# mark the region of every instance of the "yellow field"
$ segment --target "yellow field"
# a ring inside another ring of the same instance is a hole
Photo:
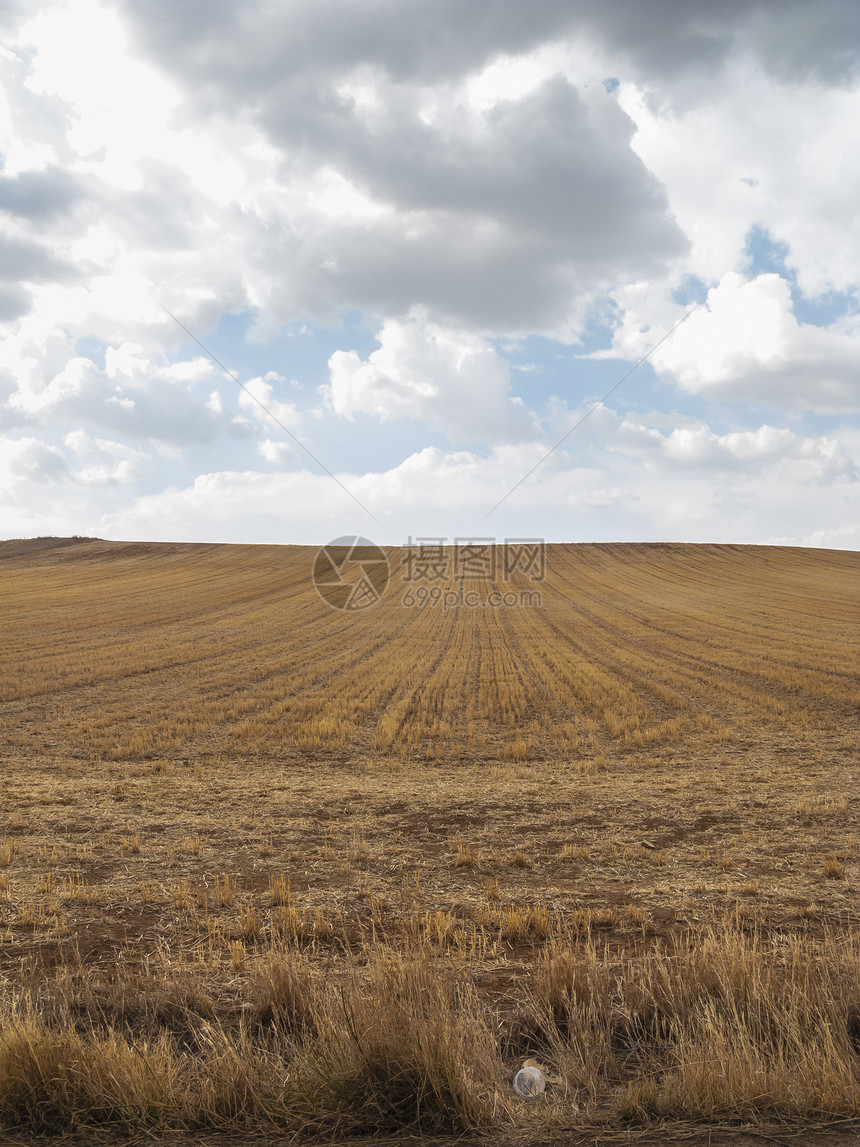
[[[64,1131],[88,1121],[62,1112],[41,1121],[26,1070],[46,1031],[71,1042],[54,1071],[65,1095],[98,1076],[91,1057],[110,1039],[123,1041],[162,1083],[125,1107],[89,1097],[92,1122],[129,1127],[284,1127],[303,1134],[651,1124],[655,1120],[852,1119],[860,1108],[860,942],[858,938],[858,555],[841,551],[698,545],[550,545],[544,580],[444,582],[449,602],[465,587],[483,602],[498,588],[519,604],[446,608],[400,580],[403,551],[392,551],[393,579],[379,604],[355,613],[331,609],[312,587],[312,548],[41,541],[0,543],[0,971],[7,995],[0,1045],[0,1127]],[[308,1063],[309,1077],[341,1078],[350,1037],[348,998],[380,1017],[393,982],[406,1002],[432,995],[441,1027],[431,1036],[466,1076],[426,1085],[458,1115],[451,1123],[396,1106],[384,1090],[409,1072],[352,1065],[356,1078],[377,1080],[358,1105],[337,1092],[270,1095],[258,1079],[242,1102],[203,1101],[200,1077],[171,1092],[178,1028],[200,1073],[214,1071],[201,1032],[208,1024],[244,1063]],[[738,1003],[740,973],[795,1036],[771,1047]],[[549,1060],[554,1081],[539,1102],[515,1101],[508,1079],[526,1054]],[[325,1020],[309,1036],[296,1019],[296,983]],[[747,1068],[716,1046],[733,1035]],[[813,1036],[834,1014],[831,1051]],[[288,983],[290,1023],[273,1019]],[[712,1041],[708,1073],[690,1049]],[[139,1085],[109,1062],[128,1096]]]

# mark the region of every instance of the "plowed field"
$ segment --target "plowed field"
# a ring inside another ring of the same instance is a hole
[[[315,550],[299,547],[151,544],[45,539],[0,543],[0,970],[14,990],[37,992],[73,966],[108,985],[122,974],[195,977],[224,1017],[249,1003],[264,963],[285,945],[319,966],[380,947],[452,961],[466,969],[481,999],[508,1017],[536,962],[557,943],[598,945],[605,960],[634,960],[677,951],[711,927],[728,925],[769,945],[849,941],[857,933],[860,560],[849,552],[717,545],[554,545],[546,548],[544,577],[522,568],[503,576],[471,576],[446,560],[433,579],[409,581],[406,552],[390,551],[391,578],[378,603],[358,610],[331,609],[311,581]],[[620,1069],[607,1094],[631,1078]]]

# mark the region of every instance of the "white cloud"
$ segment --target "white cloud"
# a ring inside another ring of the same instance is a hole
[[[171,364],[158,370],[159,377],[178,382],[196,382],[210,377],[213,371],[213,365],[208,358],[199,357],[199,358]],[[107,355],[111,353],[109,348]]]
[[[736,455],[749,453],[750,443],[735,444],[736,454],[719,467],[679,466],[665,436],[647,452],[640,441],[619,458],[598,454],[587,467],[572,467],[564,457],[543,468],[488,519],[486,513],[541,456],[532,445],[499,447],[486,459],[465,451],[447,453],[426,447],[392,469],[360,475],[341,473],[337,476],[372,513],[373,519],[362,513],[331,479],[302,470],[273,474],[225,472],[202,475],[189,486],[140,499],[104,520],[100,531],[114,537],[148,537],[157,526],[159,537],[173,539],[253,541],[290,539],[308,543],[350,532],[362,533],[384,544],[403,544],[409,536],[543,536],[550,540],[678,540],[736,542],[772,541],[790,533],[773,528],[779,522],[791,525],[790,540],[795,544],[850,544],[860,512],[860,481],[855,470],[840,457],[834,467],[828,460],[826,444],[797,439],[778,454],[766,443],[754,463]]]
[[[762,274],[747,282],[738,272],[729,272],[708,293],[706,305],[699,307],[649,359],[656,370],[690,392],[714,398],[766,403],[776,407],[825,411],[860,411],[860,322],[855,316],[837,321],[826,328],[796,321],[788,282],[777,274]],[[625,316],[614,337],[615,350],[626,358],[638,358],[649,350],[683,315],[684,309],[637,286],[618,293]],[[605,351],[593,357],[607,357]]]
[[[730,270],[744,270],[746,237],[753,227],[766,228],[774,241],[786,244],[788,265],[796,272],[799,288],[812,297],[828,291],[856,291],[860,246],[860,221],[856,212],[854,190],[860,180],[860,84],[841,87],[796,82],[778,83],[765,73],[759,61],[747,55],[730,63],[719,84],[709,85],[706,96],[689,105],[670,87],[657,99],[653,90],[628,82],[620,90],[621,105],[638,126],[632,147],[665,187],[674,213],[691,243],[690,257],[680,262],[684,270],[713,283]]]
[[[113,440],[91,437],[82,428],[66,434],[63,442],[76,456],[79,465],[72,473],[74,480],[81,483],[100,487],[107,484],[131,485],[139,478],[146,456],[144,451]]]
[[[841,526],[834,529],[818,529],[803,537],[791,536],[784,539],[784,544],[798,544],[809,547],[860,550],[860,512],[852,525]]]
[[[55,482],[65,476],[68,470],[67,461],[62,451],[58,448],[31,437],[26,437],[15,440],[0,438],[0,480],[7,490],[24,481],[31,483],[42,483]]]
[[[267,461],[273,464],[280,465],[284,464],[287,460],[295,457],[296,451],[292,448],[288,442],[271,440],[267,438],[262,441],[257,448],[260,455]]]
[[[42,11],[20,30],[21,39],[39,44],[38,52],[33,59],[26,85],[29,92],[70,102],[75,110],[67,129],[66,142],[83,161],[80,168],[86,168],[86,158],[94,156],[101,176],[120,186],[136,187],[139,177],[137,168],[140,153],[158,146],[162,127],[177,102],[165,81],[144,63],[128,56],[126,38],[119,15],[94,0],[73,0]]]
[[[453,441],[489,443],[534,438],[537,427],[520,400],[510,397],[510,366],[482,337],[432,323],[417,314],[404,321],[389,319],[376,336],[380,345],[364,362],[356,352],[337,351],[330,360],[330,382],[326,394],[335,413],[350,418],[360,412],[374,414],[384,420],[399,417],[420,419]]]
[[[649,468],[665,474],[674,470],[703,474],[722,471],[726,481],[737,475],[746,480],[756,472],[767,470],[787,481],[828,484],[836,482],[859,480],[860,470],[840,443],[831,437],[805,438],[786,428],[778,428],[765,424],[752,431],[741,431],[717,434],[704,424],[674,428],[668,435],[640,422],[628,415],[619,426],[617,434],[606,443],[610,449],[636,454]]]
[[[257,377],[244,382],[238,398],[239,405],[253,415],[256,420],[264,423],[270,427],[272,416],[285,426],[296,425],[302,418],[294,404],[281,401],[276,397],[275,386],[282,388],[287,381],[275,371],[267,373],[264,378]]]
[[[599,472],[593,473],[582,471],[573,473],[569,476],[576,478],[576,487],[574,492],[570,494],[567,500],[568,505],[577,510],[605,510],[638,501],[638,496],[633,488],[624,488],[616,486],[606,487],[599,484],[606,476]]]
[[[124,343],[106,350],[104,371],[91,359],[76,354],[68,338],[57,331],[44,343],[25,322],[18,333],[7,338],[2,347],[4,367],[14,378],[5,406],[7,411],[25,424],[54,425],[67,429],[70,424],[134,439],[183,444],[214,440],[225,434],[245,433],[228,413],[208,405],[194,393],[193,384],[209,377],[209,364],[201,359],[174,365],[144,353],[138,344]],[[0,418],[6,412],[0,401]]]

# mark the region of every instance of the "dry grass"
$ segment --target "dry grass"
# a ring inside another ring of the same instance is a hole
[[[304,1138],[413,1133],[433,1136],[516,1128],[526,1113],[509,1088],[512,1075],[525,1057],[538,1056],[553,1081],[538,1110],[547,1130],[576,1124],[596,1127],[677,1119],[714,1123],[856,1118],[860,1113],[860,944],[829,935],[811,947],[794,938],[777,950],[754,929],[751,933],[729,918],[667,951],[618,959],[592,940],[580,944],[555,937],[544,946],[517,1000],[482,1001],[464,962],[436,961],[427,942],[403,953],[379,944],[324,967],[293,949],[272,947],[252,961],[241,942],[231,941],[230,973],[244,978],[242,988],[213,996],[200,973],[173,965],[95,983],[81,968],[64,970],[46,989],[22,991],[0,1018],[0,1125],[16,1132],[52,1134],[102,1126],[129,1133],[175,1129],[280,1130]]]
[[[860,1115],[857,884],[856,559],[850,554],[748,547],[596,546],[550,548],[542,610],[404,610],[394,595],[362,615],[330,612],[309,589],[310,550],[79,544],[0,544],[0,983],[0,1129],[51,1134],[101,1126],[138,1133],[201,1128],[284,1131],[303,1138],[410,1132],[431,1135],[659,1124],[662,1120],[796,1122]],[[556,1079],[538,1103],[516,1101],[509,1081],[525,1056],[538,1055]]]
[[[258,967],[238,1014],[218,1018],[215,1003],[199,992],[193,981],[124,983],[103,999],[93,999],[80,984],[66,978],[56,986],[50,1022],[25,999],[6,1014],[0,1040],[0,1126],[41,1135],[104,1126],[128,1133],[152,1128],[286,1129],[305,1138],[395,1133],[454,1134],[495,1126],[511,1112],[501,1095],[502,1067],[495,1039],[474,990],[460,978],[442,975],[425,963],[381,951],[359,969],[353,964],[332,982],[301,958],[274,954]],[[234,943],[233,972],[246,969],[245,953]],[[89,1017],[84,1027],[74,1019],[82,1011]]]
[[[607,1080],[629,1078],[616,1101],[617,1114],[626,1123],[646,1123],[655,1118],[684,1118],[714,1122],[730,1119],[756,1121],[767,1115],[811,1119],[823,1112],[856,1115],[860,1109],[860,983],[857,978],[860,947],[855,940],[848,948],[828,937],[821,945],[807,946],[795,936],[777,952],[755,930],[750,934],[728,921],[722,928],[708,928],[693,941],[689,936],[676,952],[610,963],[593,944],[583,951],[552,943],[537,961],[527,1007],[514,1020],[509,1039],[554,1061],[568,1087],[593,1104],[606,1091]]]

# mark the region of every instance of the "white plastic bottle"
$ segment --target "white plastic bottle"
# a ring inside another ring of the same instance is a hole
[[[546,1079],[538,1064],[528,1059],[514,1077],[513,1086],[517,1094],[524,1098],[535,1098],[544,1091],[546,1084]]]

